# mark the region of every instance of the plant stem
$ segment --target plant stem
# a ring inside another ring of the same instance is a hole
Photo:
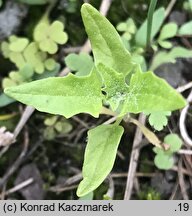
[[[147,23],[147,38],[146,45],[147,49],[149,48],[151,40],[151,35],[153,20],[153,16],[154,12],[157,2],[157,0],[151,0],[148,12]]]

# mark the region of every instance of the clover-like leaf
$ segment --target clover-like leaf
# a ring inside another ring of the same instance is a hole
[[[122,36],[124,38],[127,40],[131,40],[133,34],[135,34],[137,29],[135,24],[133,20],[134,19],[129,18],[126,22],[122,22],[117,25],[117,30],[121,32],[124,32]]]
[[[57,63],[56,62],[54,59],[50,58],[49,58],[45,60],[44,64],[46,69],[50,71],[54,70],[54,68],[55,68]]]
[[[15,87],[5,89],[5,93],[10,96],[21,102],[34,107],[38,110],[43,112],[47,112],[53,114],[59,114],[64,116],[67,118],[79,113],[88,113],[97,118],[102,108],[102,101],[103,97],[101,93],[101,81],[96,71],[94,69],[89,76],[83,77],[78,77],[71,74],[65,77],[57,77],[44,79],[25,84]]]
[[[81,197],[89,193],[97,188],[105,179],[110,172],[113,166],[116,156],[118,146],[122,135],[124,130],[121,126],[115,125],[101,125],[93,129],[89,130],[88,135],[88,143],[86,147],[82,175],[83,173],[83,179],[80,184],[77,191],[77,196]]]
[[[44,62],[46,58],[46,54],[40,51],[39,51],[37,43],[33,42],[31,43],[30,43],[24,51],[23,55],[25,58],[26,62],[32,66],[37,73],[43,73],[45,69]]]
[[[15,52],[19,52],[19,53],[23,51],[27,46],[29,44],[29,40],[26,38],[17,38],[17,40],[11,43],[10,43],[9,47],[10,51]]]
[[[168,122],[167,117],[168,116],[172,115],[171,114],[171,112],[167,111],[160,111],[162,112],[158,111],[160,112],[148,112],[150,113],[145,112],[145,114],[150,115],[149,117],[149,121],[150,125],[156,129],[157,131],[161,131],[162,130],[164,126],[166,126]]]
[[[67,34],[64,31],[64,26],[62,22],[58,21],[54,21],[51,25],[49,29],[52,33],[50,34],[50,38],[58,44],[62,44],[61,45],[66,43],[68,38]]]
[[[9,47],[9,43],[4,41],[1,43],[1,49],[2,53],[5,58],[9,58],[10,52]]]
[[[174,162],[173,159],[173,153],[179,151],[182,145],[182,141],[177,134],[168,134],[164,139],[164,143],[169,145],[169,149],[167,150],[162,149],[157,147],[153,148],[153,150],[156,154],[154,161],[156,166],[160,169],[164,169],[166,170],[172,168]]]
[[[182,145],[182,141],[178,135],[176,134],[171,134],[167,135],[164,139],[164,143],[168,144],[170,147],[168,150],[169,153],[174,153],[180,150],[180,149]]]
[[[160,169],[167,170],[172,168],[174,164],[174,161],[172,155],[161,154],[157,154],[155,157],[154,162],[156,166]]]
[[[49,23],[45,22],[40,22],[36,27],[34,31],[34,38],[37,43],[38,41],[39,47],[43,52],[48,52],[49,54],[53,54],[57,52],[58,48],[58,45],[56,44],[65,44],[67,41],[68,37],[66,33],[64,31],[64,24],[58,21],[54,21],[51,25]]]

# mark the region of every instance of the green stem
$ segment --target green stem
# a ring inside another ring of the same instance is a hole
[[[51,0],[42,18],[40,22],[48,22],[49,24],[49,16],[57,1],[58,0]]]
[[[151,0],[148,12],[147,23],[147,36],[146,47],[148,48],[150,47],[151,39],[151,34],[153,22],[153,16],[154,12],[157,2],[157,0]]]

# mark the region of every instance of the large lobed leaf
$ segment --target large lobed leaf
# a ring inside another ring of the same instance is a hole
[[[102,125],[92,129],[88,133],[88,143],[85,152],[83,168],[83,179],[80,184],[77,191],[77,195],[80,197],[85,195],[94,190],[102,183],[110,172],[113,166],[116,156],[118,146],[122,135],[124,130],[121,126],[115,125]]]
[[[176,110],[182,108],[186,105],[186,102],[184,98],[178,93],[164,80],[156,76],[153,72],[149,72],[143,73],[138,70],[135,74],[132,75],[131,81],[130,83],[128,96],[123,109],[127,112],[136,113],[148,111],[152,112],[155,111],[171,111]]]
[[[101,81],[94,69],[89,76],[85,77],[77,77],[71,74],[66,77],[59,78],[49,78],[36,81],[18,86],[5,89],[6,94],[25,104],[35,107],[37,110],[54,114],[59,114],[64,116],[67,118],[79,113],[88,113],[95,117],[98,117],[102,107]]]
[[[103,16],[93,7],[89,4],[83,4],[81,11],[84,24],[91,43],[94,56],[95,64],[102,63],[112,68],[118,72],[121,73],[127,74],[131,71],[132,67],[131,56],[124,46],[120,37],[116,30],[110,22]]]
[[[107,67],[102,64],[98,64],[97,69],[102,77],[105,88],[103,89],[107,94],[106,99],[109,103],[113,111],[117,111],[116,110],[120,104],[120,111],[122,115],[126,114],[128,112],[132,113],[136,113],[148,111],[153,112],[166,111],[170,111],[182,108],[187,104],[183,97],[164,80],[158,77],[152,72],[147,72],[145,73],[141,72],[139,68],[137,68],[135,74],[133,74],[131,78],[130,84],[128,87],[123,76],[123,75],[118,73],[112,69]]]

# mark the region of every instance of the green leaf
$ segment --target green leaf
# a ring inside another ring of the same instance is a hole
[[[149,119],[149,121],[150,125],[154,127],[157,131],[161,131],[165,125],[166,126],[168,123],[167,116],[170,116],[171,114],[171,112],[167,111],[160,111],[162,112],[157,112],[147,113],[150,114]]]
[[[154,70],[153,71],[159,67],[161,65],[167,63],[175,63],[177,58],[192,58],[192,51],[184,48],[182,47],[175,47],[169,52],[161,51],[157,53],[153,59],[152,63],[151,64],[150,70]]]
[[[83,20],[86,30],[87,33],[91,43],[95,61],[96,65],[100,63],[102,63],[120,73],[128,74],[131,71],[132,67],[131,57],[129,53],[124,46],[120,37],[116,30],[108,20],[103,16],[94,8],[89,4],[84,3],[81,9],[81,12]]]
[[[121,137],[123,133],[123,127],[116,125],[102,125],[88,131],[88,143],[86,147],[84,161],[82,175],[83,173],[83,179],[80,184],[77,191],[77,196],[81,197],[89,193],[97,188],[105,179],[110,172],[114,164],[116,156],[117,150]]]
[[[74,54],[70,54],[65,58],[65,62],[68,68],[69,68],[73,71],[76,71],[76,75],[80,76],[84,76],[88,75],[91,71],[92,67],[93,69],[94,63],[92,58],[89,54],[83,53],[78,54],[80,55]]]
[[[64,27],[63,23],[59,21],[55,21],[50,25],[49,23],[42,21],[36,27],[34,31],[34,38],[37,43],[38,41],[39,47],[43,52],[47,52],[50,54],[54,54],[56,53],[58,49],[58,45],[56,44],[64,44],[67,42],[68,38],[67,34],[64,31]]]
[[[94,193],[92,192],[91,192],[87,194],[86,195],[79,198],[79,200],[93,200]]]
[[[53,116],[48,118],[47,118],[44,120],[44,124],[47,126],[53,126],[56,122],[58,118],[57,116]]]
[[[49,29],[50,31],[50,38],[58,44],[62,44],[61,45],[66,43],[68,39],[68,37],[66,33],[64,31],[64,26],[62,22],[58,21],[54,21],[51,25]]]
[[[9,43],[4,41],[1,43],[1,49],[2,53],[5,58],[9,58],[10,52],[9,47]]]
[[[107,94],[106,100],[108,101],[113,111],[115,111],[118,107],[121,101],[124,101],[126,97],[128,91],[128,87],[125,82],[125,78],[123,74],[119,73],[118,73],[112,69],[107,67],[104,65],[100,63],[97,67],[97,69],[103,79],[104,86],[103,91],[105,91]]]
[[[182,141],[177,134],[168,134],[164,139],[164,143],[168,144],[171,147],[167,150],[164,150],[156,147],[153,149],[156,154],[155,159],[154,161],[156,166],[160,169],[164,169],[166,170],[172,168],[172,167],[174,163],[172,155],[176,152],[179,151],[182,145]]]
[[[30,80],[34,74],[34,72],[32,66],[28,64],[27,64],[22,68],[20,69],[19,73],[23,78],[25,80]]]
[[[172,168],[174,164],[174,161],[172,156],[171,155],[161,154],[157,154],[155,157],[154,162],[156,166],[160,169],[167,170]]]
[[[34,74],[33,79],[33,80],[37,80],[44,79],[49,77],[53,77],[57,75],[59,72],[61,67],[60,64],[56,63],[56,67],[51,71],[49,71],[45,70],[43,74]]]
[[[177,33],[177,28],[178,30],[177,24],[173,23],[169,23],[165,25],[164,25],[160,33],[160,35],[158,39],[160,41],[161,41],[174,37]]]
[[[178,33],[180,35],[192,35],[192,21],[188,22],[182,25],[179,30]]]
[[[85,77],[77,77],[71,74],[65,77],[49,78],[40,80],[25,84],[15,87],[5,89],[5,93],[10,96],[21,102],[34,107],[38,110],[43,112],[47,112],[53,114],[59,114],[64,116],[67,118],[79,113],[88,113],[97,118],[102,108],[102,101],[103,97],[101,93],[101,82],[97,75],[94,69],[89,76]]]
[[[56,64],[57,64],[55,60],[51,58],[47,58],[49,59],[45,60],[45,64],[44,64],[46,69],[50,71],[54,70],[56,66]]]
[[[46,54],[41,52],[42,51],[39,51],[37,43],[33,42],[29,44],[24,51],[23,55],[24,55],[26,62],[34,68],[35,72],[39,73],[39,74],[43,73],[45,69],[44,62],[46,58]]]
[[[151,39],[152,41],[155,36],[159,31],[162,24],[164,20],[165,14],[165,9],[163,8],[158,8],[160,9],[156,10],[153,16],[153,26],[151,34]],[[145,47],[147,39],[147,19],[141,26],[137,32],[136,34],[135,41],[136,39],[136,44],[139,46]]]
[[[132,61],[139,65],[140,65],[140,66],[142,70],[143,71],[145,71],[143,72],[147,71],[147,66],[145,58],[141,55],[136,53],[135,52],[132,56]]]
[[[10,43],[9,47],[10,51],[15,52],[21,52],[26,48],[29,43],[29,40],[26,38],[17,38],[17,40],[11,43]]]
[[[160,41],[158,42],[160,46],[166,49],[169,49],[173,47],[171,46],[173,46],[171,42],[167,41]]]
[[[137,29],[136,30],[136,26],[133,20],[134,19],[129,18],[126,22],[122,22],[118,24],[116,28],[117,28],[118,31],[123,32],[124,32],[122,36],[125,39],[129,41],[130,40],[131,40],[133,33],[134,35]]]
[[[184,98],[175,90],[164,80],[158,77],[152,72],[147,72],[143,73],[138,70],[135,74],[132,75],[130,83],[128,96],[126,100],[123,108],[122,113],[126,113],[129,112],[136,113],[148,111],[152,112],[157,111],[170,111],[182,108],[186,105],[186,102]]]
[[[14,99],[9,97],[3,93],[0,95],[0,107],[4,107],[14,102],[16,101]]]
[[[166,136],[164,140],[164,143],[169,144],[170,148],[168,150],[169,153],[173,153],[179,151],[181,148],[182,144],[182,140],[180,138],[177,134],[170,134]]]

